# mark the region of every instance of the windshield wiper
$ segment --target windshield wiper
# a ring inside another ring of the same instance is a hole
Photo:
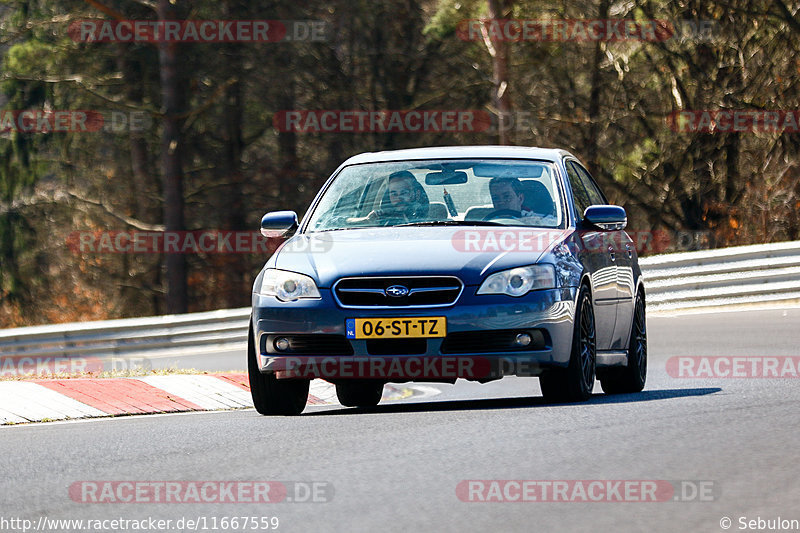
[[[519,225],[505,224],[492,221],[480,221],[482,220],[470,221],[440,220],[434,221],[424,221],[398,224],[394,224],[386,226],[378,224],[377,225],[353,226],[345,227],[329,228],[312,231],[308,233],[318,233],[356,229],[403,227],[426,226],[521,226]]]
[[[307,232],[310,233],[320,233],[334,231],[339,231],[348,229],[352,229],[351,228],[343,227],[337,227],[333,228],[318,229],[312,230]]]
[[[429,221],[406,223],[394,225],[393,227],[422,226],[505,226],[506,224],[490,221],[482,221],[480,220],[472,221],[440,220]]]

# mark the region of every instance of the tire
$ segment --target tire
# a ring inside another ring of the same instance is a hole
[[[567,368],[553,368],[540,376],[540,385],[544,398],[549,401],[560,402],[576,402],[585,401],[590,398],[594,386],[596,363],[596,336],[595,323],[590,290],[587,285],[582,285],[579,292],[576,309],[570,359]]]
[[[642,391],[645,387],[647,368],[646,307],[643,295],[639,292],[636,297],[628,351],[628,363],[626,367],[608,369],[599,377],[603,391],[607,394],[634,393]]]
[[[257,412],[263,415],[299,415],[305,408],[308,397],[310,380],[294,379],[278,380],[274,374],[265,374],[259,371],[257,361],[253,328],[251,323],[249,331],[248,346],[248,371],[250,388],[254,406]]]
[[[384,386],[384,381],[366,379],[352,379],[335,383],[337,397],[339,401],[343,406],[350,407],[372,407],[377,406],[381,399]]]

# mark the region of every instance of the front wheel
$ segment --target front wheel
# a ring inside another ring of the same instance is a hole
[[[549,401],[565,402],[589,400],[594,386],[596,361],[596,336],[595,323],[590,290],[587,285],[582,285],[579,292],[576,309],[570,360],[567,369],[557,368],[551,369],[540,376],[539,380],[543,396]]]
[[[378,405],[382,396],[384,385],[383,381],[373,380],[355,380],[340,381],[335,384],[338,401],[344,406],[349,407],[373,407]]]
[[[647,341],[645,304],[643,296],[640,291],[636,298],[628,351],[628,365],[620,368],[609,368],[599,377],[603,391],[608,394],[633,393],[642,391],[645,385],[647,369]]]
[[[248,371],[250,387],[253,403],[257,412],[263,415],[299,415],[305,408],[309,392],[310,380],[296,379],[278,380],[274,374],[263,374],[258,367],[253,328],[251,321],[248,338]]]

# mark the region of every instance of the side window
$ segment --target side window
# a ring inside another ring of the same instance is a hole
[[[580,164],[570,163],[576,167],[576,169],[587,192],[592,205],[603,205],[607,203],[602,194],[586,170]]]
[[[572,162],[566,162],[566,168],[568,177],[573,194],[577,215],[578,221],[582,221],[585,209],[592,204],[588,194],[584,187],[577,171]]]

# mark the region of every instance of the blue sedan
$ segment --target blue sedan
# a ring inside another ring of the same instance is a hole
[[[565,150],[498,146],[424,148],[361,154],[346,160],[323,186],[300,223],[294,211],[269,212],[261,220],[262,235],[287,238],[260,272],[254,283],[248,349],[249,378],[255,409],[265,415],[297,415],[306,407],[310,379],[321,378],[335,384],[338,399],[344,406],[377,406],[385,383],[413,381],[454,382],[458,378],[486,382],[509,375],[538,377],[544,397],[555,402],[588,400],[598,378],[605,393],[639,392],[645,385],[647,363],[645,292],[634,245],[624,229],[628,218],[623,208],[609,203],[582,163]]]

